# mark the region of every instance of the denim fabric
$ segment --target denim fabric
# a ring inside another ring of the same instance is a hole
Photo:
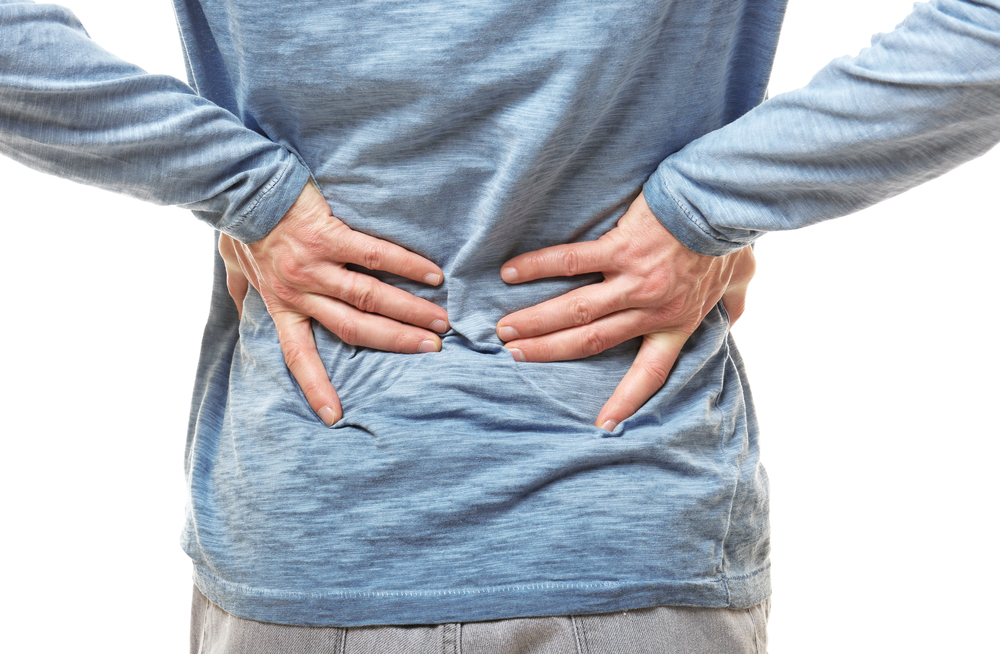
[[[189,205],[203,220],[249,241],[275,224],[311,173],[337,215],[355,228],[401,244],[441,265],[446,282],[434,289],[381,274],[383,279],[448,308],[452,326],[439,353],[406,356],[351,347],[317,326],[316,341],[344,404],[344,418],[328,430],[315,418],[285,367],[272,321],[252,291],[238,323],[219,260],[195,392],[186,458],[190,498],[183,540],[202,592],[233,615],[274,623],[343,626],[481,621],[500,618],[606,612],[662,605],[747,608],[769,596],[767,480],[759,461],[758,430],[743,366],[719,305],[692,336],[662,391],[609,435],[591,423],[637,352],[633,341],[583,361],[516,365],[492,331],[500,317],[596,280],[593,275],[507,287],[497,274],[501,263],[515,254],[558,243],[595,239],[610,229],[643,185],[655,212],[677,236],[701,251],[729,251],[766,230],[797,226],[850,211],[975,155],[997,139],[1000,13],[992,2],[941,0],[925,7],[857,59],[836,61],[803,91],[762,104],[784,0],[615,0],[316,3],[176,0],[193,88],[136,70],[96,48],[68,12],[56,7],[0,1],[0,150],[45,170],[159,201]]]
[[[743,610],[670,607],[658,607],[606,614],[509,619],[496,621],[434,625],[384,626],[346,628],[288,626],[242,619],[228,614],[195,589],[192,606],[191,654],[422,654],[767,654],[767,623],[770,601]]]

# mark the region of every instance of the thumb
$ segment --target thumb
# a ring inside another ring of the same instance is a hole
[[[221,234],[219,241],[219,250],[226,267],[227,281],[227,289],[235,304],[240,318],[242,317],[243,304],[247,293],[249,284],[239,260],[236,248],[232,237],[226,234]]]
[[[671,331],[657,332],[643,336],[643,340],[633,364],[599,414],[595,424],[608,431],[613,431],[619,423],[630,417],[644,405],[663,385],[689,335],[681,331]]]
[[[730,319],[730,325],[734,324],[743,315],[746,304],[746,298],[749,284],[756,271],[756,261],[752,247],[748,246],[741,250],[731,254],[732,274],[728,285],[722,296],[722,301]]]

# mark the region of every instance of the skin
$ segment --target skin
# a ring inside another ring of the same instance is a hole
[[[643,339],[635,361],[595,420],[595,424],[609,431],[634,413],[664,385],[684,343],[720,299],[734,323],[743,312],[747,287],[756,267],[750,247],[722,257],[702,256],[686,248],[657,220],[640,194],[613,229],[596,241],[555,246],[517,256],[504,264],[499,274],[506,283],[515,284],[545,278],[601,271],[605,280],[502,318],[496,332],[516,360],[541,362],[585,358],[640,335]],[[259,291],[278,330],[285,361],[316,415],[329,427],[342,417],[342,407],[316,348],[311,326],[312,317],[348,344],[401,353],[433,352],[442,349],[439,334],[448,330],[448,317],[444,308],[345,267],[349,262],[437,286],[444,279],[441,269],[428,260],[387,241],[355,232],[334,216],[321,193],[310,183],[278,224],[264,239],[246,245],[223,233],[219,250],[226,264],[228,289],[240,313],[250,283]]]
[[[498,323],[497,333],[517,360],[541,362],[576,359],[594,355],[634,337],[644,337],[635,361],[597,417],[594,424],[609,431],[632,415],[662,387],[686,340],[721,299],[733,324],[743,313],[748,284],[755,271],[755,259],[750,246],[720,258],[698,254],[688,249],[661,224],[640,194],[613,229],[596,241],[560,245],[520,255],[502,265],[501,276],[508,283],[520,283],[549,277],[601,272],[605,281],[583,287],[559,297],[506,316]]]
[[[347,270],[346,265],[351,263],[437,286],[444,279],[441,269],[433,263],[392,243],[353,231],[333,215],[319,190],[310,182],[278,224],[264,239],[246,245],[224,234],[220,237],[220,252],[226,264],[228,289],[240,313],[250,283],[257,289],[276,325],[285,361],[312,408],[328,427],[342,417],[341,403],[315,346],[311,317],[349,344],[402,353],[441,351],[440,333],[448,331],[448,317],[445,309],[364,274]]]

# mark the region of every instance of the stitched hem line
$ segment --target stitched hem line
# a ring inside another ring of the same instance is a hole
[[[318,626],[361,626],[379,624],[437,624],[538,616],[601,613],[668,605],[725,608],[746,608],[759,603],[770,595],[770,581],[766,567],[735,579],[719,577],[701,580],[665,580],[654,582],[595,581],[591,582],[549,582],[486,586],[479,588],[352,590],[343,589],[315,592],[302,592],[262,588],[225,581],[203,567],[195,566],[195,583],[209,599],[236,616],[265,622]]]

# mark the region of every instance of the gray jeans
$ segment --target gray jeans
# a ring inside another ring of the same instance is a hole
[[[749,609],[739,610],[707,608],[660,607],[605,614],[534,618],[418,626],[340,627],[302,627],[259,622],[232,616],[210,601],[196,587],[192,606],[191,654],[647,654],[766,654],[766,626],[770,600]]]

